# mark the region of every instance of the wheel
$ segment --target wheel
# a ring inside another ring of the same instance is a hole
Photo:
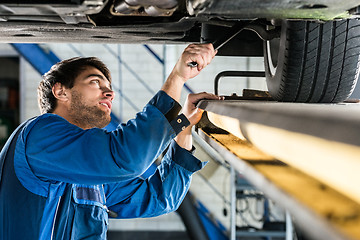
[[[314,103],[321,102],[327,103],[344,101],[350,96],[356,84],[359,73],[360,39],[360,21],[356,19],[346,19],[348,20],[332,21],[324,23],[309,21],[296,21],[286,20],[282,21],[280,38],[264,42],[264,59],[267,85],[270,94],[275,100],[293,102],[310,102]]]

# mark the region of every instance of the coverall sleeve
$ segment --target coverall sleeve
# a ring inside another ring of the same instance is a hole
[[[142,112],[138,113],[135,118],[124,124],[119,125],[115,131],[110,132],[97,128],[85,130],[71,124],[57,115],[51,114],[46,114],[31,127],[25,131],[20,140],[24,142],[24,149],[18,148],[18,151],[26,151],[26,159],[35,176],[45,181],[57,181],[81,184],[100,184],[118,181],[136,177],[142,174],[150,165],[165,149],[176,134],[169,120],[178,114],[178,110],[174,111],[174,107],[177,103],[164,92],[160,91],[145,107]]]
[[[178,146],[174,140],[168,150],[161,163],[154,174],[147,179],[136,178],[128,181],[124,181],[114,184],[109,184],[105,185],[106,204],[110,210],[118,214],[117,218],[127,218],[152,217],[171,212],[178,208],[185,196],[189,188],[192,174],[202,168],[205,164],[197,159],[188,151]]]

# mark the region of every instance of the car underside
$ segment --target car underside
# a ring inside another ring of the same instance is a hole
[[[11,1],[6,0],[0,2],[0,18],[1,42],[37,42],[83,42],[106,43],[159,43],[163,44],[211,42],[226,34],[233,25],[243,23],[242,31],[219,50],[219,55],[248,56],[264,56],[265,70],[269,92],[275,100],[303,102],[341,102],[349,97],[357,82],[360,51],[360,23],[358,19],[360,0],[339,1],[335,0],[276,0],[272,1],[256,0],[239,0],[235,1],[221,0],[61,0],[54,1],[26,0]]]
[[[7,0],[0,3],[0,15],[2,34],[1,41],[40,42],[62,41],[71,42],[81,41],[106,42],[141,42],[172,43],[201,42],[201,31],[204,25],[217,26],[225,29],[240,21],[247,21],[257,19],[260,26],[278,24],[280,19],[304,19],[323,20],[342,19],[356,16],[359,2],[355,0],[343,1],[332,0],[312,1],[287,0],[267,1],[258,0],[254,1],[239,0],[235,1],[220,0],[118,0],[113,1],[99,0],[79,0],[41,1],[27,0],[13,1]]]

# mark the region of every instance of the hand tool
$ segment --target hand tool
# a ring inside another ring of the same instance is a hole
[[[228,42],[232,39],[239,33],[247,26],[253,22],[254,21],[249,21],[251,22],[240,22],[235,24],[230,28],[228,32],[227,32],[220,38],[216,40],[212,43],[215,51],[219,49]],[[187,65],[192,68],[197,67],[198,63],[196,62],[189,62]]]

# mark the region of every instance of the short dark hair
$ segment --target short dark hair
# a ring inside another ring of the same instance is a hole
[[[109,81],[111,84],[111,77],[110,72],[106,65],[102,61],[95,57],[75,57],[59,62],[52,66],[48,72],[44,74],[41,82],[38,87],[38,102],[41,113],[51,113],[55,110],[56,106],[56,99],[52,92],[52,87],[58,82],[65,86],[67,88],[73,88],[76,77],[89,66],[94,67],[101,71],[104,75]]]

